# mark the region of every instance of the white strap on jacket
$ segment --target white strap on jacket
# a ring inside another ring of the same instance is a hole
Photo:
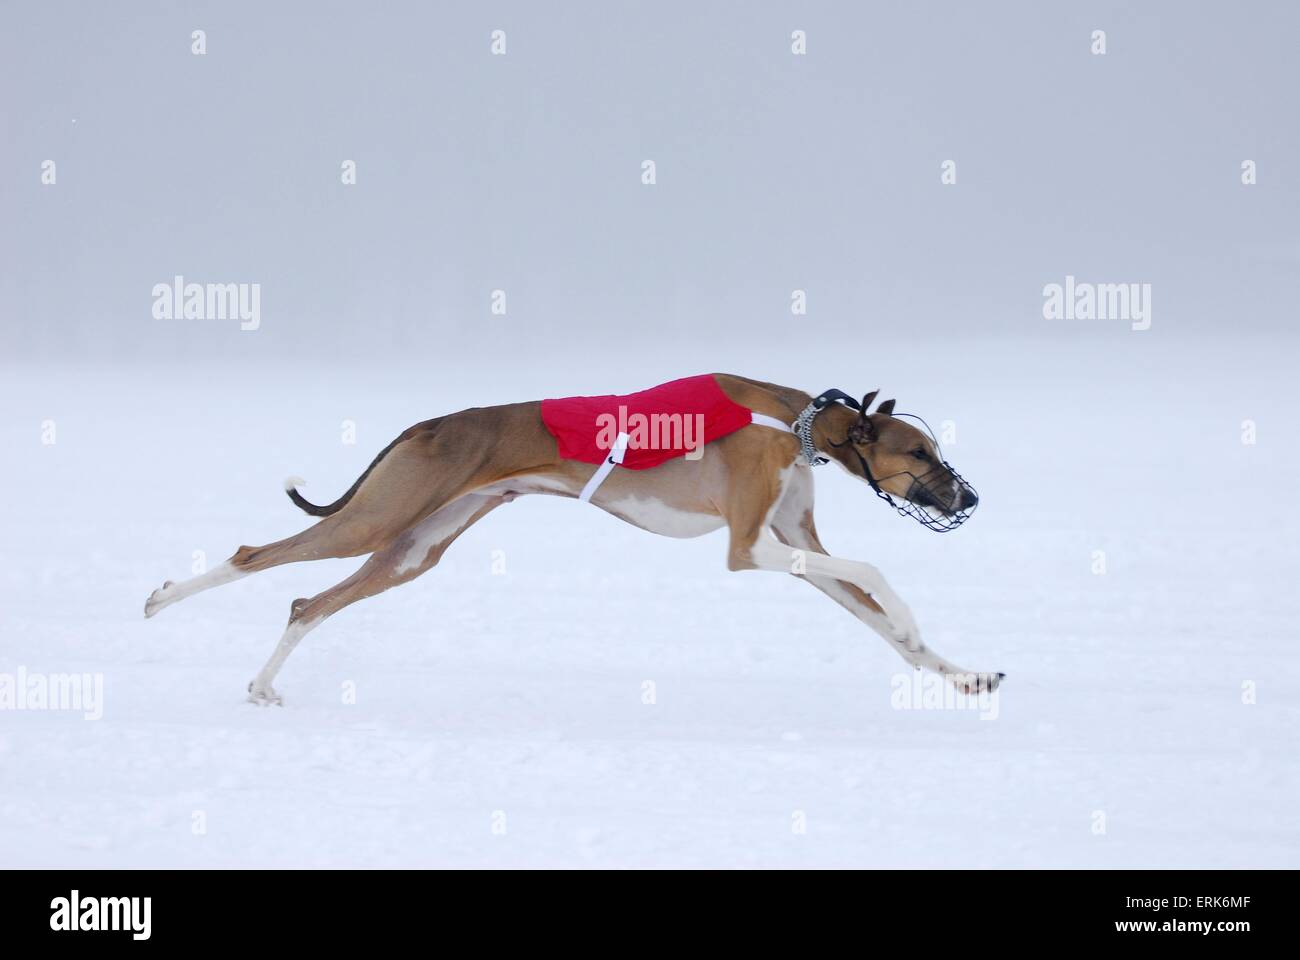
[[[751,411],[751,423],[761,425],[781,430],[787,432],[793,432],[791,427],[782,421],[772,417]]]
[[[619,433],[612,449],[590,478],[580,493],[578,498],[580,502],[588,502],[615,466],[622,463],[628,446],[629,434],[625,433]]]

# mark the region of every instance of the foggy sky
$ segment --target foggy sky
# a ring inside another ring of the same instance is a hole
[[[1300,266],[1299,7],[1285,3],[1003,4],[721,3],[8,3],[1,8],[0,349],[9,360],[377,358],[394,353],[453,363],[457,351],[522,359],[539,350],[573,349],[604,357],[649,341],[788,341],[793,331],[932,344],[947,337],[1195,336],[1236,330],[1264,334],[1292,331]],[[1153,285],[1153,329],[1129,334],[1126,322],[1044,320],[1042,287],[1065,280]],[[243,333],[235,321],[153,319],[150,289],[179,275],[196,282],[261,284],[261,329]],[[792,290],[807,290],[808,316],[790,315]],[[506,290],[507,316],[489,313],[491,290]],[[1106,56],[1089,52],[1092,30],[1106,30]],[[1241,162],[1257,162],[1258,184],[1241,185]],[[357,185],[340,184],[342,161],[357,162]],[[192,30],[206,30],[207,55],[191,54]],[[492,30],[506,31],[507,55],[491,55]],[[790,52],[794,29],[807,31],[807,56]],[[940,184],[943,161],[956,161],[957,184]],[[40,183],[44,160],[56,160],[57,184]],[[645,159],[656,162],[657,184],[640,183]]]

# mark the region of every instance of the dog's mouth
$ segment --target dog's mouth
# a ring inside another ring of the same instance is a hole
[[[911,475],[911,481],[903,497],[904,503],[892,502],[900,514],[910,515],[924,526],[937,532],[947,532],[955,529],[969,519],[979,502],[978,495],[972,486],[944,461],[932,470],[920,476]]]

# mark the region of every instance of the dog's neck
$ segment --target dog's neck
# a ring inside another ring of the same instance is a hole
[[[847,435],[850,428],[856,421],[859,413],[840,403],[833,403],[824,408],[813,421],[812,438],[819,454],[837,462],[852,474],[861,475],[861,466],[851,444],[847,442]]]

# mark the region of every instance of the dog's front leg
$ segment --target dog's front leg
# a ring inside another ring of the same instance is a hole
[[[762,525],[733,525],[731,566],[735,569],[755,568],[797,575],[830,597],[878,634],[913,668],[930,670],[948,678],[960,691],[971,692],[994,689],[1001,682],[1002,674],[968,672],[941,657],[924,643],[910,611],[873,565],[831,557],[817,536],[813,515],[813,487],[808,471],[796,471],[789,479],[775,507],[768,510]]]
[[[797,530],[780,530],[785,545],[765,536],[758,539],[750,551],[757,569],[797,574],[810,582],[883,636],[894,650],[913,668],[929,670],[944,676],[959,690],[967,694],[995,690],[1005,676],[1000,673],[982,673],[965,670],[940,656],[922,641],[910,613],[872,565],[827,556],[813,535],[801,536]]]
[[[747,552],[755,569],[801,575],[813,580],[830,580],[853,585],[865,595],[864,601],[882,612],[876,615],[868,606],[867,613],[872,614],[871,625],[906,652],[916,653],[924,649],[919,629],[910,610],[875,567],[868,563],[832,557],[808,544],[801,546],[782,545],[767,532],[757,538]]]
[[[960,690],[972,693],[996,688],[1003,675],[965,671],[941,657],[925,645],[911,613],[877,569],[870,564],[828,556],[815,535],[812,522],[812,483],[807,471],[797,467],[793,470],[736,472],[725,516],[730,532],[728,567],[733,570],[763,570],[801,576],[826,593],[882,636],[909,665],[944,675]],[[780,534],[785,543],[776,540],[773,530]]]
[[[861,601],[850,608],[856,615],[903,652],[917,653],[923,649],[920,633],[910,610],[875,567],[869,564],[829,557],[811,531],[813,488],[811,473],[807,468],[797,467],[772,474],[760,471],[738,472],[734,482],[733,509],[726,514],[731,536],[727,566],[733,570],[759,569],[851,584],[860,592]],[[787,530],[801,539],[791,547],[782,545],[773,538],[773,529]]]

